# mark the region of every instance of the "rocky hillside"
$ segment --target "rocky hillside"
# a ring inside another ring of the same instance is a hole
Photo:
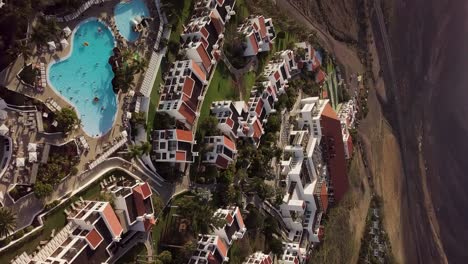
[[[359,0],[332,0],[334,1],[326,0],[280,0],[283,1],[287,1],[291,3],[304,13],[307,17],[319,24],[325,29],[327,29],[335,39],[347,42],[355,43],[358,39],[358,35],[359,27],[357,19]]]

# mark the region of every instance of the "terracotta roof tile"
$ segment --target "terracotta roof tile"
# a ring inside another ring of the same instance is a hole
[[[92,249],[96,249],[103,240],[102,236],[100,235],[96,229],[92,229],[86,236],[86,240],[91,247]]]
[[[200,31],[205,38],[208,38],[209,34],[208,30],[204,27],[200,29]]]
[[[103,215],[105,219],[105,221],[109,229],[113,235],[113,237],[118,237],[122,234],[123,230],[123,229],[114,211],[110,205],[111,204],[107,204],[103,211]]]
[[[258,20],[259,20],[260,29],[259,31],[262,38],[262,39],[266,37],[267,33],[265,24],[265,20],[263,16],[260,16]]]
[[[324,71],[323,70],[319,70],[316,74],[315,79],[316,83],[323,83],[325,81],[326,77],[326,75]]]
[[[221,34],[223,32],[224,28],[223,24],[220,22],[214,13],[214,11],[213,10],[210,14],[210,17],[213,24],[218,34]]]
[[[193,140],[193,135],[191,131],[184,130],[180,129],[176,129],[177,140],[179,141],[192,142]]]
[[[259,49],[257,41],[254,34],[251,34],[249,38],[249,40],[251,43],[253,49],[253,53],[256,54],[258,53],[258,49]]]
[[[200,80],[200,81],[205,82],[206,80],[206,75],[197,63],[192,60],[191,63],[192,68],[195,73]]]
[[[261,137],[262,133],[262,127],[259,120],[257,118],[253,125],[254,129],[254,133],[253,137],[259,139]]]
[[[257,116],[260,116],[262,112],[264,103],[262,102],[264,101],[260,100],[259,101],[256,107],[255,111],[257,114]]]
[[[325,214],[326,214],[328,207],[328,194],[327,187],[325,183],[323,183],[321,187],[320,198],[322,205],[323,210]]]
[[[186,152],[184,151],[176,151],[176,161],[187,161],[186,156]]]
[[[186,77],[184,81],[183,89],[183,93],[190,97],[192,94],[194,83],[195,83],[193,79],[189,77]]]
[[[236,150],[236,146],[234,142],[230,140],[227,136],[224,136],[224,145],[226,146],[230,149],[234,151]]]
[[[228,251],[227,247],[224,243],[220,237],[218,237],[217,242],[217,246],[218,250],[224,259],[225,258],[227,257],[227,253]]]
[[[184,103],[182,103],[179,109],[179,113],[183,116],[190,125],[193,125],[194,121],[196,117],[196,115],[194,111]]]
[[[212,64],[207,52],[203,46],[201,45],[200,44],[197,48],[197,51],[202,60],[202,63],[206,70],[209,71],[211,68]]]
[[[217,155],[217,157],[215,163],[217,165],[221,168],[226,169],[228,167],[229,163],[229,161],[221,155]]]
[[[146,210],[144,203],[143,191],[141,190],[141,186],[138,186],[133,189],[133,200],[136,208],[137,214],[137,216],[143,216],[147,213]]]
[[[229,225],[231,225],[232,224],[234,219],[229,212],[226,216],[225,220],[226,220]]]
[[[275,80],[279,80],[280,76],[280,74],[277,70],[274,74],[274,76]]]
[[[232,128],[234,124],[234,122],[231,118],[227,118],[226,120],[226,124],[230,127]]]

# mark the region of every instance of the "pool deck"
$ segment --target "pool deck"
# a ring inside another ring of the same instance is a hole
[[[75,130],[65,137],[57,140],[65,142],[77,137],[78,136],[84,136],[91,148],[86,155],[82,155],[78,167],[79,171],[85,171],[89,162],[93,160],[104,151],[102,146],[111,142],[115,138],[124,130],[122,121],[124,100],[125,94],[119,93],[117,97],[118,101],[116,117],[112,128],[105,134],[98,138],[90,137],[81,127]],[[57,93],[48,84],[42,93],[36,91],[21,84],[16,77],[16,75],[24,65],[24,59],[20,56],[16,61],[0,73],[0,85],[4,86],[10,90],[18,92],[43,102],[50,98],[56,101],[62,107],[73,107]],[[109,27],[109,22],[113,16],[114,5],[120,0],[105,2],[102,6],[94,6],[83,13],[80,17],[75,20],[64,23],[59,23],[62,29],[67,26],[73,30],[80,22],[88,18],[96,17],[102,19]],[[42,62],[47,65],[68,55],[70,51],[71,45],[63,50],[58,49],[52,53],[45,53],[39,54],[35,51],[35,55],[27,62],[34,63]],[[146,59],[151,53],[147,50],[143,50],[154,45],[143,42],[152,42],[152,31],[146,41],[140,41],[136,43],[130,43],[129,46],[132,50],[137,51]],[[135,76],[135,90],[138,90],[145,74],[141,73]],[[151,1],[146,1],[151,15],[155,15],[154,5]],[[111,27],[112,32],[116,35],[116,29]],[[66,39],[70,41],[71,36]]]

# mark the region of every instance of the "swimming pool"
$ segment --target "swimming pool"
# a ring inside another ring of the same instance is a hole
[[[134,25],[134,21],[138,20],[137,16],[138,17],[149,17],[149,11],[144,1],[145,0],[123,0],[116,5],[114,9],[114,15],[116,24],[120,34],[127,40],[133,42],[138,38],[139,34],[133,30]]]
[[[51,87],[66,100],[75,107],[82,122],[83,128],[86,133],[91,136],[99,136],[105,134],[112,127],[115,117],[117,109],[117,99],[112,86],[112,80],[114,74],[108,61],[114,47],[114,37],[106,25],[96,19],[90,19],[82,22],[73,32],[71,44],[71,50],[69,56],[62,59],[49,65],[48,76],[48,81]]]

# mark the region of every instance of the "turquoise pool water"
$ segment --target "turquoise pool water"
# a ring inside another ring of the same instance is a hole
[[[138,38],[139,34],[133,30],[134,22],[136,17],[149,17],[149,11],[144,1],[145,0],[123,0],[115,6],[114,11],[114,15],[116,24],[120,34],[127,40],[133,42]]]
[[[75,107],[82,122],[83,128],[86,133],[91,136],[99,136],[109,131],[113,124],[117,109],[117,100],[112,88],[112,80],[114,74],[108,60],[112,53],[114,46],[114,38],[111,32],[105,24],[94,19],[82,22],[73,32],[71,44],[71,51],[70,56],[50,65],[48,72],[49,83],[57,93],[62,95],[65,99]],[[84,46],[86,42],[89,46]],[[96,97],[98,101],[93,100]]]

